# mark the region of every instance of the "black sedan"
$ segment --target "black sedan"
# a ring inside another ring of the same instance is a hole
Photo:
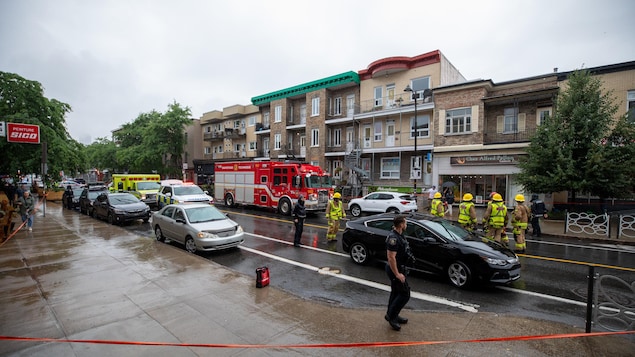
[[[465,230],[456,223],[445,219],[424,214],[410,213],[405,215],[407,222],[407,227],[404,233],[416,261],[410,268],[413,270],[445,276],[456,287],[467,288],[477,281],[492,284],[505,284],[520,278],[520,264],[517,256],[509,249],[495,242],[483,242],[482,237]],[[343,248],[357,264],[367,264],[373,257],[386,261],[386,249],[385,240],[392,227],[395,214],[387,213],[362,218],[347,222],[343,238]]]
[[[108,190],[105,186],[101,186],[89,185],[83,189],[81,194],[79,197],[79,204],[80,212],[88,215],[93,216],[93,205],[94,201],[99,195],[104,193],[107,194]]]
[[[77,187],[70,190],[65,190],[62,197],[62,203],[63,207],[70,209],[76,209],[80,207],[79,200],[84,187]]]
[[[93,203],[93,217],[105,219],[111,224],[122,224],[125,222],[140,219],[148,223],[151,214],[149,206],[135,197],[134,195],[127,193],[102,193],[97,197]]]

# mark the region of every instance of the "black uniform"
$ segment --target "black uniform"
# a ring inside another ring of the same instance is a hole
[[[392,321],[397,321],[399,314],[402,309],[410,299],[410,288],[407,281],[401,282],[393,273],[388,262],[386,265],[386,272],[391,282],[391,292],[388,304],[387,316],[387,320]],[[388,236],[386,240],[386,247],[388,251],[396,251],[396,261],[399,272],[407,276],[407,271],[406,267],[411,255],[408,243],[404,236],[393,229]]]
[[[546,207],[543,201],[538,199],[537,195],[532,196],[531,215],[532,232],[532,236],[537,237],[541,237],[540,217],[543,217],[547,212]]]
[[[299,246],[301,241],[301,237],[303,232],[303,227],[304,221],[306,217],[305,201],[303,199],[299,199],[294,208],[292,214],[294,218],[295,230],[294,241],[294,246]]]

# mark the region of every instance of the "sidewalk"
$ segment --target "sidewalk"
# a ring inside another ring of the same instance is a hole
[[[64,209],[59,204],[48,203],[45,217],[39,212],[35,219],[33,232],[22,231],[0,247],[0,336],[133,342],[138,341],[177,344],[221,344],[224,348],[189,347],[1,340],[0,355],[7,356],[259,356],[395,356],[571,356],[632,356],[635,346],[632,338],[605,336],[487,342],[455,342],[432,345],[330,348],[326,346],[303,348],[308,344],[334,344],[419,341],[448,341],[516,336],[582,333],[585,328],[521,317],[489,313],[413,311],[406,308],[402,314],[411,320],[398,332],[392,331],[384,319],[385,309],[347,309],[320,302],[304,300],[271,286],[260,289],[255,288],[255,276],[244,276],[211,261],[176,248]],[[276,275],[271,273],[275,286]]]

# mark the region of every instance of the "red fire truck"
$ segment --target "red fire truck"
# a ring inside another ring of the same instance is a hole
[[[238,204],[274,208],[283,215],[290,215],[293,207],[300,195],[304,195],[306,212],[325,211],[328,201],[334,192],[332,180],[329,174],[324,172],[320,167],[298,162],[266,161],[239,161],[235,162],[215,162],[214,185],[215,200],[224,200],[225,206],[234,206]]]

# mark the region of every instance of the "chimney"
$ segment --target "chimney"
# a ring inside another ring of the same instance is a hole
[[[558,72],[558,68],[556,67],[554,67],[553,72],[556,73]]]

